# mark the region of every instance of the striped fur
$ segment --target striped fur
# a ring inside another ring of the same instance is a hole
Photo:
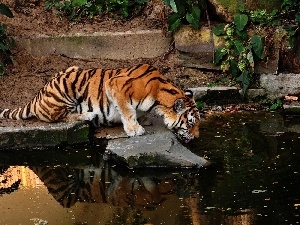
[[[172,130],[181,140],[188,141],[199,135],[198,129],[200,116],[194,101],[191,91],[184,92],[172,84],[155,68],[147,64],[142,64],[137,66],[126,68],[110,70],[100,69],[82,69],[74,66],[58,73],[45,85],[31,101],[21,108],[11,109],[0,109],[0,118],[21,119],[26,119],[34,117],[47,122],[85,120],[92,121],[95,126],[106,125],[122,122],[124,129],[128,136],[142,135],[145,131],[143,127],[137,121],[137,111],[148,112],[154,109],[156,113],[162,116],[167,127]]]

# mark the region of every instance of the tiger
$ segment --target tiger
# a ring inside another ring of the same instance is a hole
[[[135,66],[117,69],[105,69],[99,68],[85,69],[75,66],[70,67],[55,74],[36,95],[33,99],[22,107],[13,109],[6,109],[0,108],[0,119],[8,119],[23,120],[34,117],[46,122],[73,121],[90,121],[95,127],[108,126],[118,123],[122,123],[124,130],[129,137],[141,135],[145,134],[145,129],[138,121],[138,117],[153,110],[157,114],[162,116],[165,125],[169,129],[183,142],[188,142],[199,136],[200,114],[198,110],[191,90],[184,91],[177,87],[156,68],[148,64],[135,65]]]
[[[120,174],[118,171],[111,168],[107,162],[100,161],[100,166],[92,166],[90,165],[77,168],[66,166],[30,166],[30,169],[35,173],[48,189],[49,194],[51,194],[57,202],[61,204],[65,208],[70,208],[78,202],[93,203],[106,203],[120,207],[126,207],[130,206],[144,210],[148,207],[148,209],[161,203],[165,200],[166,195],[172,193],[176,193],[174,179],[179,180],[185,180],[186,178],[182,176],[179,177],[173,176],[165,178],[156,178],[149,175],[137,175],[131,176],[127,174],[126,176]]]

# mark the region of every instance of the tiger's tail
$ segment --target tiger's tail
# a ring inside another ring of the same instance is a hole
[[[13,109],[4,109],[0,108],[0,119],[4,119],[5,118],[7,119],[22,120],[30,118],[34,116],[32,112],[31,111],[31,103],[33,102],[30,102],[28,103],[22,107]]]

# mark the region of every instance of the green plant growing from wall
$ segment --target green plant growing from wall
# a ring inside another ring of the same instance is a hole
[[[234,15],[234,21],[229,24],[221,24],[215,27],[213,31],[215,35],[224,37],[225,42],[224,46],[217,48],[215,52],[213,64],[220,65],[223,71],[228,71],[232,75],[234,79],[241,83],[244,94],[249,87],[251,83],[252,77],[254,73],[254,69],[255,61],[264,58],[264,42],[262,37],[258,35],[254,35],[250,37],[247,32],[247,26],[249,23],[249,15],[242,13]]]
[[[267,53],[271,43],[264,43],[266,40],[257,34],[249,35],[249,28],[252,27],[252,31],[261,30],[261,28],[266,26],[271,27],[283,27],[287,33],[287,34],[291,48],[295,46],[296,33],[298,32],[300,20],[300,2],[297,0],[284,0],[282,4],[282,11],[274,10],[268,14],[265,10],[260,9],[253,11],[246,9],[241,9],[239,14],[235,14],[233,23],[227,24],[222,24],[214,28],[214,33],[215,35],[224,37],[225,41],[225,45],[217,49],[216,49],[214,57],[214,64],[219,65],[223,71],[227,71],[238,81],[242,84],[244,94],[249,87],[254,73],[254,67],[256,62],[265,58],[265,53]],[[272,35],[270,32],[268,36]]]
[[[13,38],[9,37],[7,34],[7,26],[4,24],[0,23],[0,76],[3,76],[5,72],[5,66],[10,63],[12,63],[12,58],[10,48],[14,46],[14,42]],[[0,6],[0,14],[4,15],[10,18],[14,17],[11,11],[5,4],[1,3]]]
[[[270,111],[275,111],[282,108],[282,104],[283,104],[281,100],[282,99],[277,99],[273,100],[269,100],[266,102],[270,105],[269,108]]]
[[[284,29],[288,32],[289,38],[289,43],[291,47],[295,47],[296,34],[299,29],[300,19],[300,1],[298,0],[283,0],[281,7],[282,8],[281,15],[283,17],[289,21],[293,21],[293,23],[286,24],[284,25]]]
[[[179,28],[182,24],[191,24],[194,29],[199,29],[200,27],[200,23],[201,9],[204,5],[204,0],[189,0],[185,1],[179,0],[164,0],[164,3],[171,8],[173,12],[168,18],[168,28],[170,31],[174,31]]]

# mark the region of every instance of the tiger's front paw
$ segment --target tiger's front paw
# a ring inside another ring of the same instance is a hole
[[[127,135],[131,137],[135,136],[139,136],[144,134],[145,132],[145,130],[141,125],[137,124],[139,125],[131,126],[124,127],[124,129]]]

